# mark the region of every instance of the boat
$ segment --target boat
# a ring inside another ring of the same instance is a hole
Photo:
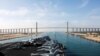
[[[2,51],[1,53],[5,55],[6,56],[67,56],[65,55],[66,51],[65,53],[65,47],[60,43],[56,40],[49,39],[51,38],[48,36],[42,36],[44,37],[40,37],[38,38],[32,39],[28,41],[17,42],[12,45],[11,45],[3,50]]]

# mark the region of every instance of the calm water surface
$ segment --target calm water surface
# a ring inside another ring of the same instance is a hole
[[[55,32],[57,33],[48,33],[48,34],[52,39],[56,39],[57,40],[61,43],[65,45],[67,49],[66,51],[68,56],[100,56],[100,43],[98,43],[84,39],[77,36],[74,36],[68,35],[65,33],[59,32]],[[56,37],[55,38],[55,36],[56,36]]]

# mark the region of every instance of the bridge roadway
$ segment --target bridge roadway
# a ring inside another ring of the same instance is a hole
[[[46,29],[50,30],[51,29],[61,29],[64,30],[62,29],[67,30],[65,32],[69,31],[70,32],[95,32],[99,33],[100,32],[100,28],[87,28],[75,27],[67,27],[69,28],[65,27],[38,27],[40,28],[36,27],[38,28],[23,28],[11,29],[0,29],[0,34],[7,34],[20,33],[31,33],[38,32],[38,29],[44,29],[42,30]]]

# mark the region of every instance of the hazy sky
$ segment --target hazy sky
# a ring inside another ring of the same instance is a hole
[[[35,25],[36,20],[39,24],[39,26],[44,26],[42,27],[49,26],[66,26],[66,22],[69,21],[70,25],[74,26],[91,27],[95,25],[95,27],[100,27],[99,24],[100,26],[100,0],[0,0],[0,28],[14,28],[19,27],[17,28],[28,27],[34,27]]]

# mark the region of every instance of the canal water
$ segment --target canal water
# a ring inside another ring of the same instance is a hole
[[[64,46],[68,49],[66,50],[67,56],[100,56],[100,43],[98,43],[84,39],[77,36],[68,35],[65,33],[61,32],[57,32],[55,33],[46,33],[53,39],[58,40],[58,42],[62,43],[64,45],[66,45]]]
[[[61,32],[48,32],[50,33],[45,33],[41,34],[42,36],[45,35],[49,35],[51,39],[52,39],[56,40],[64,45],[67,49],[66,50],[67,56],[100,56],[100,43],[98,43],[84,39],[77,36],[72,36],[72,35]],[[12,39],[10,40],[0,41],[0,43],[13,42],[15,42],[25,40],[31,39],[32,37],[36,37],[34,36],[29,36],[31,37],[26,38],[28,37],[20,38]]]

